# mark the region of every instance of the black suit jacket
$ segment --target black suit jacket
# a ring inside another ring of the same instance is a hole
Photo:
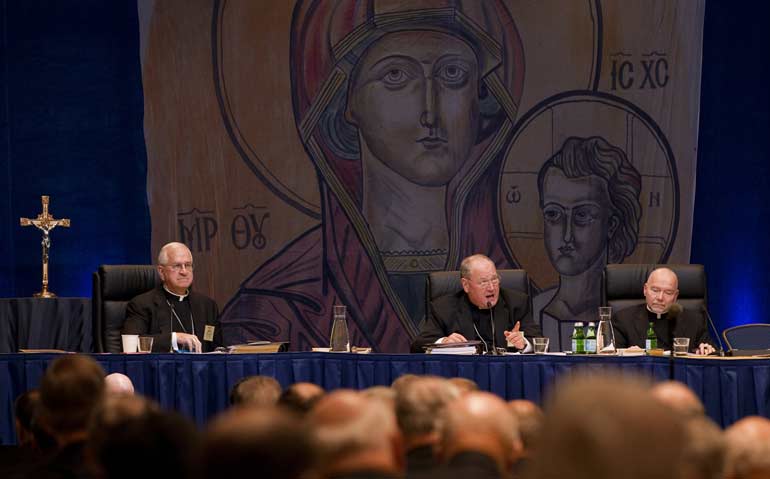
[[[644,349],[649,321],[653,320],[653,328],[658,339],[658,347],[667,350],[672,350],[673,337],[690,337],[690,351],[695,351],[701,343],[707,343],[713,345],[704,318],[696,312],[684,309],[675,319],[670,319],[667,314],[658,319],[655,314],[649,313],[645,303],[620,310],[612,319],[614,330],[616,347],[624,348],[636,345]]]
[[[172,317],[171,308],[167,302],[165,293],[162,285],[154,289],[135,297],[127,304],[125,320],[121,334],[131,334],[150,335],[154,336],[153,347],[153,352],[169,352],[171,348]],[[209,352],[218,346],[222,345],[219,323],[218,307],[215,301],[204,295],[191,291],[188,297],[195,327],[195,333],[201,342],[204,352]],[[204,341],[205,325],[211,325],[215,328],[213,341]]]
[[[480,452],[472,451],[462,451],[453,456],[444,467],[444,472],[437,477],[448,479],[464,479],[468,478],[479,479],[501,479],[507,477],[499,471],[498,467],[494,459]]]
[[[465,292],[461,290],[457,293],[440,297],[431,302],[431,313],[422,324],[420,333],[416,339],[412,342],[411,351],[417,353],[424,352],[424,346],[432,344],[441,337],[445,337],[455,332],[459,333],[469,340],[478,339],[473,323],[471,310],[472,306]],[[494,308],[495,339],[498,347],[505,347],[507,343],[504,334],[504,330],[511,330],[517,321],[521,321],[520,330],[524,332],[526,337],[542,336],[541,328],[532,319],[528,298],[526,294],[514,290],[500,289],[500,297]]]

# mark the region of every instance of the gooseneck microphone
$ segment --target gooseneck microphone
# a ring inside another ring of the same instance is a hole
[[[715,326],[706,306],[702,304],[701,308],[707,321],[707,322],[715,333],[719,348],[718,351],[718,355],[723,358],[725,354],[724,350],[719,333]],[[708,330],[708,325],[707,327]]]
[[[480,333],[474,321],[473,326],[475,331],[477,335],[482,342],[484,346],[484,349],[487,354],[489,354],[489,348],[486,342],[483,337]]]
[[[492,349],[491,354],[498,355],[499,353],[496,346],[496,335],[493,314],[493,306],[489,300],[486,305],[490,312],[490,320],[492,336]]]

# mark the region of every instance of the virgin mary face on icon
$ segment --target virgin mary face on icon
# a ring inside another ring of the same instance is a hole
[[[354,72],[350,86],[345,118],[359,129],[363,157],[370,154],[406,180],[424,186],[444,186],[454,177],[468,157],[477,137],[480,123],[479,102],[479,68],[477,58],[472,48],[462,40],[449,34],[435,31],[407,31],[388,34],[368,48]]]

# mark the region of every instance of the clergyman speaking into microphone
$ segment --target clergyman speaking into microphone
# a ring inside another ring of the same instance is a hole
[[[500,280],[494,262],[484,255],[476,254],[466,258],[461,262],[460,269],[462,290],[435,299],[431,304],[431,312],[421,326],[420,333],[411,345],[411,352],[422,352],[425,346],[436,343],[459,342],[474,340],[481,340],[488,351],[494,351],[494,347],[503,348],[506,344],[513,345],[512,349],[527,352],[533,348],[526,338],[542,335],[541,329],[532,319],[527,295],[517,291],[500,288]]]

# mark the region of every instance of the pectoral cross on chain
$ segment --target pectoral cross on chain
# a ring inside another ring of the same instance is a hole
[[[48,212],[49,196],[41,196],[42,208],[42,212],[34,219],[24,218],[20,218],[20,223],[22,227],[33,225],[43,232],[42,247],[42,291],[34,294],[34,297],[52,298],[57,296],[48,290],[48,273],[49,251],[51,244],[49,232],[57,226],[70,227],[70,219],[55,219]]]

